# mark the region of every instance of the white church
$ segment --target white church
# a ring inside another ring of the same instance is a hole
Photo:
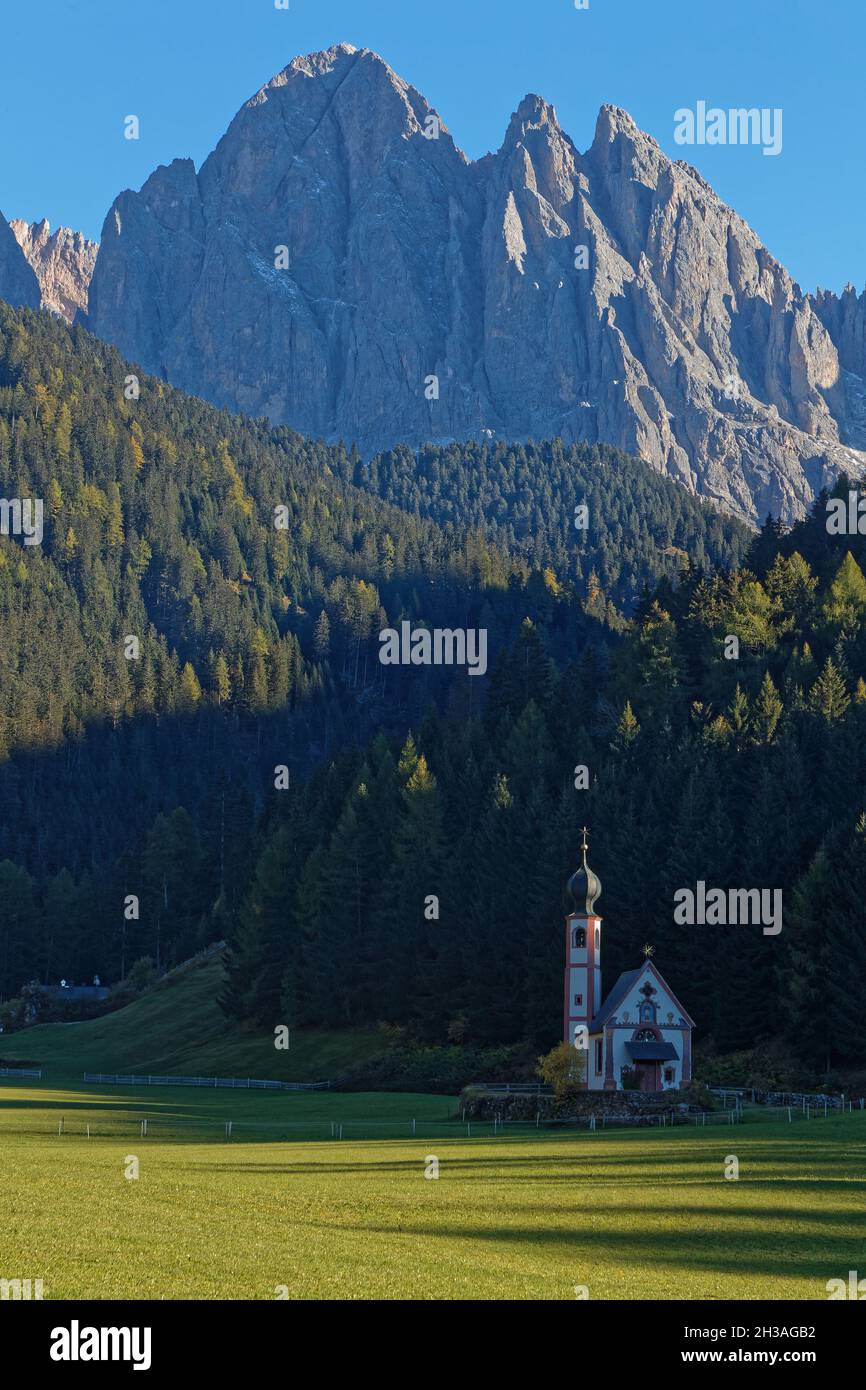
[[[565,919],[566,941],[564,1041],[586,1050],[586,1088],[590,1090],[623,1090],[623,1079],[637,1075],[639,1090],[653,1092],[677,1089],[690,1083],[692,1020],[649,958],[638,968],[622,973],[605,1000],[602,996],[601,953],[603,920],[595,911],[595,904],[601,893],[601,881],[587,864],[587,829],[583,827],[582,862],[567,884],[575,907]]]

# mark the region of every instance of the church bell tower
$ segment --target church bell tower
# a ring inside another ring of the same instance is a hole
[[[601,881],[587,864],[588,834],[586,827],[582,829],[581,864],[568,881],[567,888],[574,905],[565,920],[566,937],[564,1007],[564,1040],[574,1046],[577,1030],[586,1028],[581,1045],[586,1048],[589,1023],[601,1007],[601,917],[595,913],[595,903],[602,891]]]

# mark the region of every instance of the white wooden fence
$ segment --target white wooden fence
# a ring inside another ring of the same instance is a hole
[[[303,1091],[329,1089],[331,1081],[307,1082],[285,1082],[269,1080],[205,1077],[122,1074],[111,1074],[84,1072],[84,1081],[98,1084],[179,1086]]]

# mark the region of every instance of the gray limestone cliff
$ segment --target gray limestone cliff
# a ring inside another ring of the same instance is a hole
[[[366,455],[394,444],[469,438],[603,440],[644,459],[660,471],[754,522],[771,512],[791,521],[842,468],[858,474],[866,462],[866,420],[862,318],[839,337],[832,314],[808,296],[692,167],[673,161],[617,107],[602,108],[590,149],[580,154],[544,99],[528,95],[513,115],[500,150],[471,163],[426,101],[372,52],[343,45],[292,62],[243,107],[200,170],[182,158],[155,170],[139,192],[122,192],[108,214],[90,288],[88,326],[146,369],[220,405],[273,419],[311,435],[358,442]]]
[[[41,300],[40,288],[36,277],[21,249],[9,224],[0,211],[0,299],[16,307],[39,308]]]
[[[9,224],[40,285],[42,307],[49,309],[71,323],[78,312],[87,310],[89,286],[96,260],[98,245],[77,232],[61,226],[52,234],[47,220],[31,223],[14,218]]]

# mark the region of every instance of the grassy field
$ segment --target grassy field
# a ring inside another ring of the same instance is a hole
[[[787,1117],[683,1129],[560,1132],[461,1126],[453,1098],[439,1096],[84,1085],[83,1071],[211,1075],[298,1080],[323,1080],[383,1048],[377,1032],[294,1034],[289,1052],[276,1052],[271,1034],[231,1027],[215,1003],[223,966],[211,958],[113,1015],[86,1023],[44,1025],[0,1038],[0,1056],[42,1066],[42,1082],[0,1079],[0,1278],[43,1279],[45,1298],[274,1298],[280,1288],[293,1298],[574,1299],[576,1284],[588,1287],[590,1298],[826,1298],[826,1282],[862,1265],[866,1241],[866,1114],[785,1123]],[[739,1180],[723,1177],[729,1154],[739,1158]],[[430,1155],[439,1161],[439,1178],[425,1178]],[[131,1156],[138,1160],[138,1178],[125,1177]]]
[[[574,1299],[574,1285],[586,1285],[590,1298],[826,1298],[826,1281],[862,1266],[866,1232],[866,1116],[653,1131],[472,1135],[446,1117],[454,1104],[436,1096],[257,1093],[10,1083],[0,1085],[0,1277],[42,1279],[46,1298],[273,1298],[281,1285],[291,1298]],[[723,1168],[730,1153],[740,1159],[739,1181],[725,1181]],[[137,1181],[125,1178],[123,1168],[132,1154],[140,1161]],[[439,1160],[439,1179],[424,1178],[430,1154]],[[342,1122],[343,1140],[329,1136]]]
[[[273,1032],[263,1029],[245,1029],[229,1022],[216,1002],[225,975],[220,958],[211,958],[167,979],[162,986],[116,1012],[91,1021],[71,1024],[43,1024],[0,1038],[0,1056],[10,1063],[20,1060],[50,1069],[52,1078],[81,1080],[84,1071],[123,1071],[169,1075],[184,1074],[301,1081],[329,1080],[337,1073],[386,1049],[377,1030],[293,1032],[288,1050],[276,1050]]]

